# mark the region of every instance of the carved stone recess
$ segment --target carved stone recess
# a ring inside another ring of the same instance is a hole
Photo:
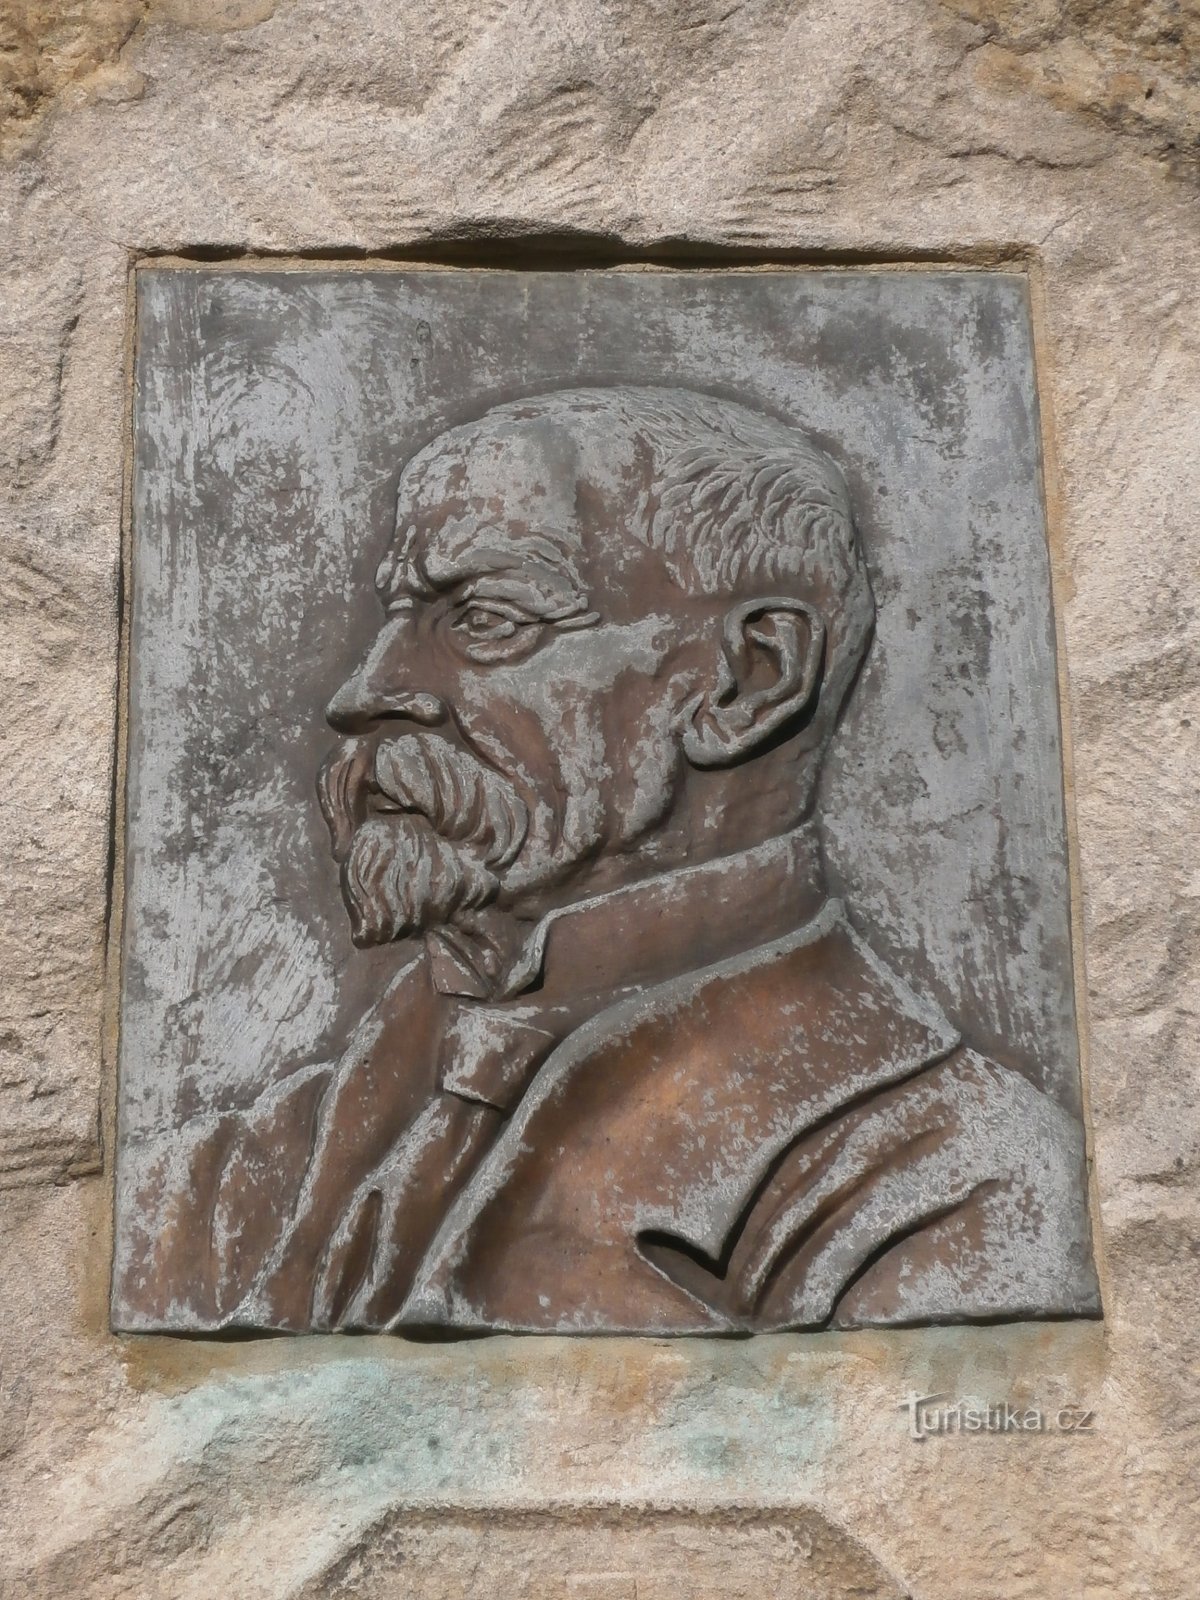
[[[688,273],[237,273],[162,269],[140,275],[115,1327],[133,1331],[415,1329],[702,1334],[1097,1313],[1078,1096],[1054,655],[1027,306],[1021,279],[990,274]]]

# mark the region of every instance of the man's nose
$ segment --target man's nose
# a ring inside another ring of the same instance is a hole
[[[385,628],[365,658],[334,695],[326,707],[326,719],[338,732],[363,733],[374,723],[387,719],[404,719],[426,726],[434,726],[447,719],[447,706],[436,694],[413,688],[407,679],[397,648],[399,629]]]

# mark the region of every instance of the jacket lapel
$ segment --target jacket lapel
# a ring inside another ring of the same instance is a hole
[[[587,1283],[587,1256],[622,1248],[630,1272],[652,1273],[661,1286],[670,1251],[705,1267],[719,1281],[775,1168],[795,1142],[841,1109],[904,1079],[956,1046],[957,1033],[935,1008],[921,1002],[854,934],[834,901],[795,934],[644,992],[589,1020],[567,1037],[542,1066],[513,1118],[460,1197],[431,1246],[400,1320],[446,1321],[467,1306],[466,1319],[485,1323],[498,1315],[492,1285],[528,1272],[554,1301],[552,1278],[562,1260],[574,1262],[575,1282]],[[604,1325],[603,1290],[595,1289],[597,1326]]]

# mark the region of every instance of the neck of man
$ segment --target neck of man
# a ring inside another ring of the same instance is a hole
[[[733,857],[796,832],[812,815],[815,784],[813,776],[789,751],[779,750],[757,759],[754,782],[748,782],[745,766],[702,772],[691,770],[671,797],[667,814],[657,824],[576,865],[574,870],[547,890],[522,896],[516,913],[530,924],[561,908],[670,873]],[[815,832],[810,835],[814,869],[820,870],[820,848]]]

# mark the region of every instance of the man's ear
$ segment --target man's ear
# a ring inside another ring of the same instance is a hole
[[[807,603],[780,596],[738,604],[724,617],[722,642],[712,688],[691,698],[682,710],[682,748],[692,765],[701,769],[731,765],[762,747],[779,729],[812,708],[819,694],[824,666],[826,631],[820,612]]]

